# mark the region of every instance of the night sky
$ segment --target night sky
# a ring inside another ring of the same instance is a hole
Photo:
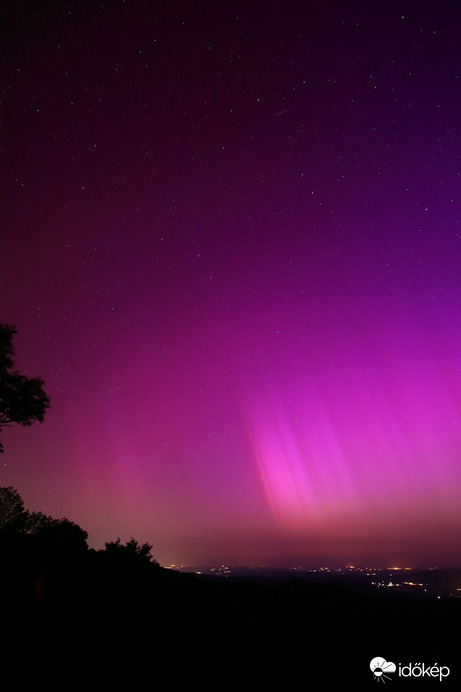
[[[359,564],[460,565],[461,561],[461,4],[453,0],[287,0],[142,0],[84,1],[2,1],[1,242],[1,321],[16,325],[16,365],[23,374],[43,377],[52,404],[43,424],[4,430],[0,483],[18,489],[27,508],[74,521],[87,531],[92,548],[118,537],[150,542],[160,564]]]

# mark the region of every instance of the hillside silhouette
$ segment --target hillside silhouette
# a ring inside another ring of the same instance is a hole
[[[4,628],[4,649],[8,644],[38,665],[77,665],[79,670],[107,666],[107,674],[132,668],[133,679],[161,673],[168,674],[172,680],[203,680],[213,672],[229,681],[242,676],[260,686],[265,681],[326,678],[353,679],[358,689],[373,682],[367,663],[377,655],[450,666],[455,681],[461,601],[455,599],[380,591],[358,580],[310,579],[296,572],[244,573],[226,578],[175,571],[161,567],[151,553],[151,546],[132,540],[123,545],[118,539],[101,550],[88,549],[82,529],[65,520],[42,519],[41,531],[16,517],[15,526],[3,526],[0,531],[1,579],[1,611],[8,628]]]

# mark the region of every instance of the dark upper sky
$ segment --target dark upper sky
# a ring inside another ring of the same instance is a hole
[[[87,530],[94,547],[118,536],[150,541],[161,563],[315,561],[328,559],[455,563],[461,532],[461,335],[460,134],[461,112],[461,6],[456,1],[166,1],[58,2],[2,2],[1,321],[17,325],[17,365],[23,373],[43,376],[53,404],[44,424],[5,431],[0,484],[16,486],[29,508],[72,519]]]

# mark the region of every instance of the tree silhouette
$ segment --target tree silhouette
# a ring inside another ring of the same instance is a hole
[[[151,553],[152,545],[145,543],[141,545],[136,540],[132,538],[123,545],[119,537],[115,542],[109,542],[105,543],[105,553],[109,556],[126,563],[149,563],[155,565],[159,565],[153,557]]]
[[[34,512],[29,514],[27,526],[27,533],[36,536],[42,543],[45,550],[54,554],[63,556],[73,554],[78,555],[86,552],[88,548],[87,541],[88,533],[79,526],[65,517],[58,519],[39,513]]]
[[[24,504],[20,495],[12,486],[7,487],[0,487],[0,537],[7,535],[11,536],[25,535],[34,536],[41,544],[43,548],[56,553],[76,553],[86,551],[88,547],[86,541],[89,535],[81,527],[66,518],[55,519],[40,512],[30,512],[24,508]]]
[[[13,345],[13,337],[17,332],[15,328],[9,325],[0,324],[0,428],[16,423],[24,426],[28,426],[37,421],[42,422],[50,403],[49,398],[43,389],[44,381],[39,377],[29,378],[14,369],[14,359],[15,353]],[[0,452],[3,452],[3,447],[0,441]]]
[[[24,508],[23,500],[17,491],[12,486],[7,487],[0,487],[0,532],[12,532],[25,531],[28,519],[28,513]]]

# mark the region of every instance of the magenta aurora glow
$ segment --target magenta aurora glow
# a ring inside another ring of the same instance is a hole
[[[326,561],[459,566],[461,537],[461,117],[461,8],[453,2],[306,2],[289,9],[279,2],[40,3],[29,0],[4,9],[2,85],[2,321],[16,325],[17,366],[23,373],[43,376],[52,404],[44,424],[4,431],[0,484],[17,487],[28,508],[71,519],[89,532],[89,544],[98,548],[117,537],[150,542],[160,563],[315,564]]]

